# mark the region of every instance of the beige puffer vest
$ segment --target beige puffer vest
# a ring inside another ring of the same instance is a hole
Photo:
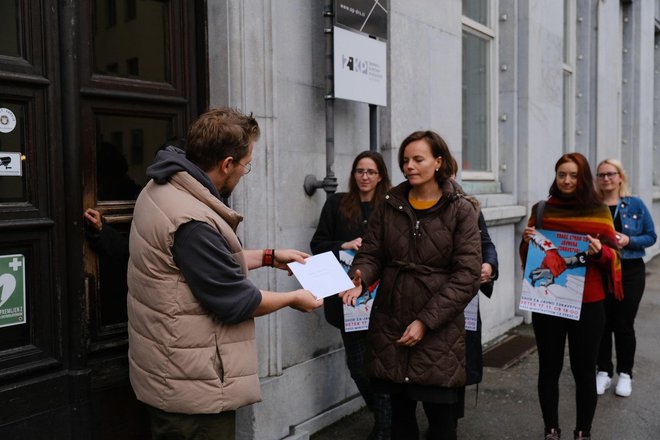
[[[130,380],[137,397],[142,402],[168,412],[191,414],[217,413],[235,409],[261,400],[259,384],[254,320],[250,319],[236,325],[223,324],[198,303],[173,260],[172,247],[175,233],[180,225],[193,220],[204,222],[215,228],[227,241],[231,251],[246,274],[247,269],[240,243],[234,232],[243,217],[222,203],[194,178],[185,171],[173,175],[168,184],[159,185],[150,180],[137,200],[130,236],[130,257],[128,271],[128,323]]]

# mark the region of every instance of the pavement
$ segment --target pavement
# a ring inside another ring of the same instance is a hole
[[[648,440],[660,438],[660,346],[657,337],[660,332],[660,255],[647,263],[647,273],[646,288],[636,320],[637,349],[633,374],[633,393],[625,399],[614,394],[616,375],[610,389],[599,398],[592,429],[592,438],[596,440]],[[535,350],[516,364],[505,369],[484,367],[484,379],[480,385],[467,387],[465,417],[458,422],[458,438],[470,440],[513,439],[543,439],[543,423],[536,390],[538,358]],[[374,422],[370,414],[365,408],[312,435],[310,440],[363,440],[367,438]],[[560,383],[560,425],[566,438],[572,438],[575,420],[574,383],[566,350],[566,356]],[[421,433],[426,431],[426,418],[419,404],[417,413]],[[528,335],[533,333],[530,325],[521,325],[510,332]]]

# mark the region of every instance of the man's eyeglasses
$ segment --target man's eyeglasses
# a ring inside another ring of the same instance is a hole
[[[242,164],[240,161],[236,161],[237,164],[241,165],[244,169],[243,175],[246,175],[250,173],[251,169],[251,162],[250,162],[246,164]]]
[[[375,176],[379,174],[380,173],[376,170],[370,169],[366,169],[357,168],[354,172],[355,176],[360,177],[366,174],[370,178]]]
[[[618,172],[607,172],[605,173],[597,173],[596,175],[599,179],[603,180],[606,178],[610,179],[619,174]]]

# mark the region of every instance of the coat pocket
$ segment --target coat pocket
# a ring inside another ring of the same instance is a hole
[[[224,367],[221,354],[220,349],[218,342],[217,335],[215,338],[215,355],[213,360],[213,364],[214,370],[219,378],[220,382],[224,383]]]

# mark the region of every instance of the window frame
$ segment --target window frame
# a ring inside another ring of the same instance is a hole
[[[563,74],[562,83],[563,88],[562,119],[563,130],[562,137],[562,148],[564,153],[576,150],[576,102],[575,104],[576,93],[576,5],[574,1],[570,0],[564,0],[564,41],[562,70]]]
[[[656,192],[660,192],[660,101],[657,96],[660,90],[660,18],[656,16],[654,23],[654,87],[655,93],[653,117],[653,157],[652,186]]]
[[[499,69],[497,68],[499,57],[498,52],[497,17],[499,2],[493,0],[489,5],[488,15],[491,26],[487,26],[466,16],[462,16],[462,34],[467,32],[488,42],[488,58],[487,63],[489,70],[487,77],[487,97],[488,119],[487,124],[488,158],[487,171],[475,171],[467,169],[462,169],[462,181],[498,181],[498,158],[499,150],[498,143],[497,122]],[[500,68],[506,69],[505,65]],[[462,124],[466,123],[462,119]],[[465,151],[463,145],[463,154]]]
[[[192,99],[198,99],[192,91],[187,89],[188,81],[185,75],[184,68],[179,60],[188,59],[191,48],[189,38],[168,38],[165,43],[169,45],[168,56],[165,60],[165,66],[170,69],[164,81],[154,81],[131,77],[124,77],[94,73],[94,67],[93,20],[88,20],[81,27],[81,41],[90,42],[81,47],[81,90],[84,95],[95,95],[101,92],[104,96],[130,93],[134,95],[136,99],[141,99],[154,94],[176,100],[183,96],[188,96]],[[183,36],[184,22],[194,22],[195,18],[190,12],[190,5],[184,0],[168,0],[165,15],[171,30],[170,35],[177,36]],[[88,17],[93,17],[93,6],[91,1],[81,3],[81,15]],[[105,25],[100,22],[99,26]]]

